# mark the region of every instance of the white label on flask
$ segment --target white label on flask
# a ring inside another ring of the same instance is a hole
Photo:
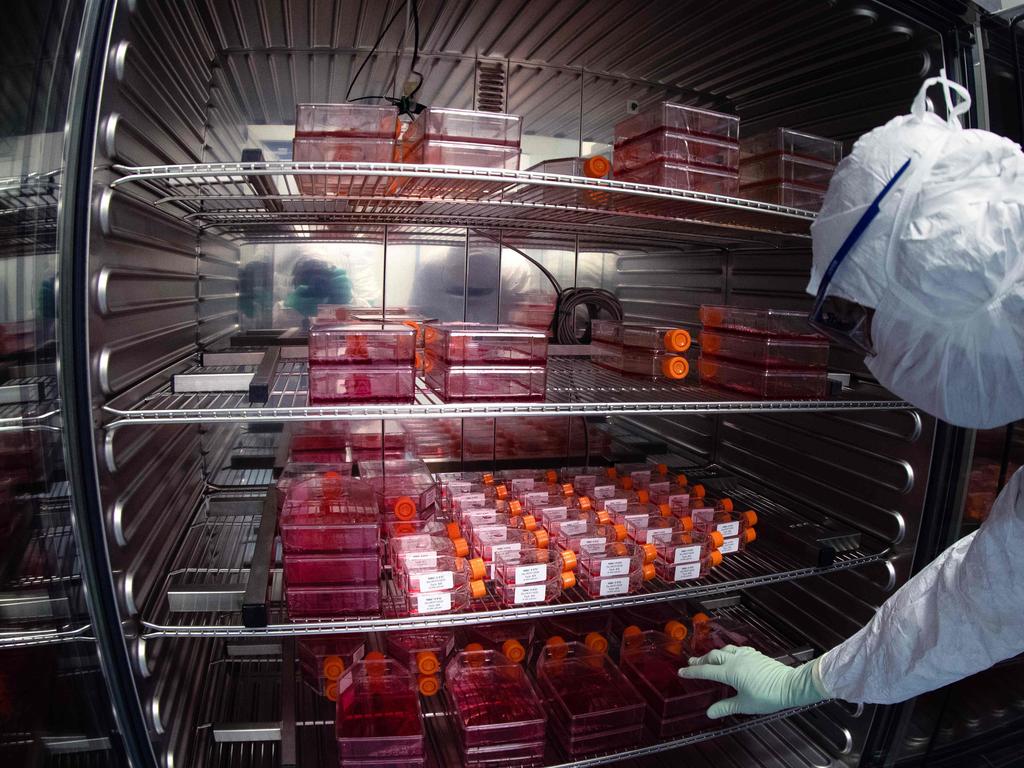
[[[675,566],[674,573],[674,581],[680,581],[692,579],[699,577],[700,573],[700,562],[695,562],[682,565]]]
[[[589,494],[596,486],[596,475],[577,475],[573,481],[573,485],[576,492],[583,494]]]
[[[420,574],[416,577],[418,581],[419,592],[434,592],[444,590],[451,590],[454,586],[454,574],[450,571],[440,571]]]
[[[541,517],[546,522],[561,521],[566,519],[568,515],[568,508],[565,506],[557,506],[553,507],[546,507],[541,510]]]
[[[674,554],[673,564],[688,563],[700,560],[702,545],[690,545],[686,546],[677,547]]]
[[[540,602],[544,601],[546,594],[546,584],[537,584],[526,586],[518,586],[514,588],[513,604],[519,604]]]
[[[420,499],[420,505],[422,509],[432,506],[436,501],[436,486],[432,486],[422,493]]]
[[[452,598],[450,592],[437,592],[433,593],[421,593],[416,595],[417,614],[426,614],[450,610],[452,606]]]
[[[499,556],[503,557],[511,553],[521,552],[522,544],[517,542],[518,543],[499,544],[495,544],[491,549],[492,562],[498,560]],[[510,560],[515,558],[506,558]]]
[[[472,526],[492,524],[496,522],[497,516],[496,510],[480,508],[482,509],[476,509],[466,510],[463,516],[463,520]]]
[[[630,473],[634,488],[641,489],[649,487],[651,478],[651,471],[635,471]]]
[[[627,577],[612,578],[602,579],[599,592],[601,597],[628,594],[631,580]]]
[[[722,534],[722,536],[727,538],[737,536],[739,535],[739,521],[732,521],[734,522],[721,523],[716,526],[716,530]]]
[[[580,553],[598,553],[603,551],[607,543],[606,539],[602,537],[588,537],[579,540]]]
[[[645,513],[640,514],[623,515],[623,523],[637,529],[645,529],[648,527],[650,520],[650,516]]]
[[[628,506],[628,500],[621,498],[610,498],[605,500],[604,505],[605,510],[616,514],[625,512]]]
[[[603,485],[601,486],[595,486],[593,490],[593,497],[598,500],[605,500],[615,495],[615,485]]]
[[[353,683],[353,678],[350,670],[346,670],[342,675],[337,682],[337,691],[339,696],[349,688]]]
[[[719,550],[721,553],[725,554],[738,552],[739,536],[730,538],[726,538]]]
[[[449,493],[454,496],[457,495],[470,493],[472,488],[472,483],[465,481],[448,481],[448,487]]]
[[[502,542],[507,540],[508,528],[503,525],[485,525],[473,527],[473,536],[484,543]]]
[[[573,536],[581,534],[587,530],[588,524],[586,520],[565,520],[560,523],[558,527],[560,534],[567,536]]]
[[[404,549],[426,549],[431,547],[431,538],[429,534],[421,534],[408,535],[400,537],[394,541],[401,543],[400,546]]]
[[[423,552],[410,552],[405,554],[404,559],[407,570],[417,570],[437,567],[437,551],[425,551]]]
[[[694,508],[691,512],[691,517],[694,523],[709,523],[713,521],[714,517],[714,509],[709,507],[703,507],[699,508]]]
[[[631,564],[631,559],[627,557],[620,557],[616,558],[608,558],[601,561],[600,574],[601,577],[618,576],[629,573]]]
[[[648,490],[653,501],[655,498],[663,498],[669,495],[670,487],[670,483],[666,481],[662,482],[656,482],[649,485]]]
[[[686,509],[689,505],[689,493],[685,494],[673,494],[668,497],[668,504],[672,510],[681,509]]]
[[[544,504],[549,498],[549,494],[545,491],[540,491],[538,492],[528,492],[523,494],[522,498],[525,503],[532,505]]]
[[[474,493],[465,493],[453,496],[453,506],[458,509],[470,509],[480,507],[486,505],[486,498],[484,493],[480,492]]]
[[[672,528],[668,527],[662,528],[648,528],[647,531],[646,542],[656,544],[666,542],[670,540],[674,532]]]
[[[515,583],[520,584],[531,584],[546,581],[547,573],[547,564],[518,565],[515,570]]]
[[[518,478],[516,479],[512,479],[509,484],[510,490],[514,493],[519,493],[525,491],[533,491],[535,484],[535,480],[531,478]]]

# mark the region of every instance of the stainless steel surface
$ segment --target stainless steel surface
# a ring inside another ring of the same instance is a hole
[[[363,417],[543,413],[630,416],[670,437],[699,457],[729,461],[813,511],[828,511],[828,477],[800,471],[805,458],[826,462],[864,450],[842,448],[847,431],[859,441],[877,433],[894,453],[864,525],[888,539],[894,528],[906,543],[914,538],[913,490],[893,504],[902,459],[918,484],[929,430],[907,442],[905,407],[868,384],[841,402],[790,404],[723,401],[693,387],[667,392],[556,364],[548,403],[490,411],[488,406],[443,406],[420,389],[416,406],[366,409],[308,408],[299,371],[282,377],[268,407],[255,409],[228,395],[172,399],[168,382],[242,326],[263,327],[243,309],[249,256],[261,249],[324,240],[347,250],[358,237],[398,243],[410,224],[439,241],[465,243],[461,295],[445,311],[485,316],[492,307],[468,294],[475,275],[497,259],[502,311],[518,253],[507,247],[477,248],[469,228],[488,228],[499,243],[561,236],[563,248],[523,245],[569,284],[617,288],[632,317],[695,320],[696,305],[714,299],[743,305],[798,306],[807,269],[809,214],[615,184],[464,170],[403,168],[406,187],[391,200],[378,191],[391,172],[360,166],[303,166],[304,174],[342,179],[348,197],[299,196],[294,163],[259,165],[281,195],[268,197],[266,184],[249,185],[257,166],[237,165],[244,148],[287,162],[296,102],[343,100],[354,70],[397,3],[315,1],[122,0],[109,53],[97,151],[89,266],[93,312],[89,324],[102,478],[111,552],[127,617],[158,618],[147,630],[148,672],[141,701],[167,765],[277,765],[281,756],[270,743],[208,744],[210,723],[268,722],[282,716],[272,693],[269,716],[238,712],[195,719],[199,705],[248,707],[261,690],[251,686],[230,702],[204,692],[221,690],[223,677],[205,675],[211,639],[163,636],[169,587],[186,591],[196,583],[244,584],[258,517],[224,515],[246,510],[237,489],[252,488],[253,475],[219,469],[239,423]],[[478,59],[502,62],[506,107],[526,118],[525,162],[606,148],[629,99],[647,104],[665,97],[740,112],[746,132],[782,124],[849,140],[905,109],[921,78],[939,68],[946,52],[933,27],[949,28],[957,17],[928,3],[900,4],[924,24],[879,3],[848,0],[714,7],[696,2],[631,4],[569,0],[493,4],[421,0],[424,102],[472,107]],[[693,766],[832,766],[855,760],[861,735],[835,706],[687,748],[682,757]],[[824,639],[856,624],[902,577],[899,567],[875,554],[820,578],[781,581],[755,592],[777,595],[780,615],[795,623],[805,618]],[[396,24],[351,95],[366,96],[400,86],[410,62],[411,38]],[[801,575],[765,548],[736,561],[735,584],[762,584],[770,574]],[[298,720],[296,746],[304,764],[332,763],[330,728]],[[788,447],[793,434],[749,415],[753,438],[776,462],[744,456],[742,413],[779,414],[796,421],[801,453]],[[385,243],[376,253],[383,263],[373,305],[396,294],[390,281],[406,258]],[[175,616],[202,630],[238,628],[237,613]],[[210,482],[235,496],[203,519],[191,516]],[[594,191],[627,208],[610,211],[582,198]],[[159,179],[122,174],[146,166],[170,172]],[[864,466],[856,460],[836,470],[845,484]],[[527,289],[551,294],[532,267]],[[26,202],[53,208],[44,189]],[[308,631],[280,621],[283,634]]]
[[[86,752],[98,752],[109,751],[111,747],[111,742],[109,738],[101,737],[90,738],[82,736],[76,737],[43,737],[45,748],[51,754],[80,754]]]
[[[220,393],[186,395],[172,392],[168,386],[160,388],[137,403],[122,404],[115,399],[103,408],[112,417],[106,425],[107,431],[142,423],[197,423],[227,421],[243,422],[353,419],[462,417],[466,418],[526,414],[595,415],[660,413],[803,412],[807,411],[906,410],[910,405],[890,397],[877,387],[863,386],[844,394],[841,399],[814,401],[761,401],[688,383],[647,381],[614,373],[586,361],[574,358],[549,358],[546,402],[444,403],[418,378],[415,405],[308,405],[305,362],[283,361],[265,406],[250,405],[247,395]]]
[[[638,6],[580,0],[539,0],[510,4],[482,4],[467,0],[420,2],[422,88],[417,97],[425,103],[473,109],[477,60],[499,60],[507,64],[507,108],[524,116],[526,133],[578,141],[610,143],[613,124],[627,115],[627,100],[634,99],[645,105],[663,97],[738,111],[755,131],[774,125],[789,125],[816,133],[853,139],[909,105],[924,67],[941,67],[944,54],[937,34],[906,17],[915,10],[927,23],[951,23],[959,9],[951,6],[928,19],[920,3],[894,12],[893,4],[841,2],[824,6],[811,1],[714,8],[698,1],[657,0]],[[211,122],[215,155],[237,135],[237,125],[279,126],[294,122],[294,103],[343,101],[354,73],[398,4],[260,1],[244,6],[211,0],[197,0],[194,4],[218,53],[215,83],[225,105]],[[412,39],[400,16],[352,90],[351,97],[391,93],[404,82],[411,58]],[[579,102],[582,93],[585,109],[581,135]]]
[[[241,373],[235,372],[224,372],[218,373],[207,370],[203,372],[184,374],[177,374],[172,377],[172,389],[175,394],[194,393],[229,392],[248,393],[250,384],[256,372]]]
[[[41,629],[7,630],[0,632],[0,649],[54,644],[69,642],[81,642],[92,643],[95,639],[89,634],[90,627],[86,625],[69,629]]]
[[[35,402],[43,399],[43,393],[42,388],[39,383],[32,384],[22,383],[15,383],[0,386],[0,405],[22,404],[23,403]]]
[[[110,183],[113,193],[145,191],[154,197],[153,204],[205,229],[209,229],[237,243],[259,242],[264,234],[303,232],[315,238],[345,224],[389,224],[467,227],[543,228],[554,232],[598,233],[638,238],[674,236],[694,239],[757,240],[759,233],[807,238],[812,212],[716,195],[619,181],[496,169],[376,163],[269,162],[265,163],[225,163],[172,166],[113,166],[121,176]],[[336,195],[299,195],[299,179],[310,177],[315,187],[338,186]],[[250,183],[254,175],[274,179],[278,193],[268,197]],[[282,210],[266,211],[265,200],[277,200]]]
[[[207,351],[202,354],[202,363],[203,367],[216,366],[243,365],[258,365],[262,362],[264,353],[260,351],[240,351],[236,352],[220,351]],[[280,348],[282,359],[293,359],[302,360],[308,358],[308,346],[286,346]]]
[[[249,563],[245,592],[241,606],[243,622],[246,626],[265,626],[269,620],[269,606],[271,597],[271,568],[276,559],[276,550],[278,495],[277,489],[271,486],[267,491],[261,510],[260,521],[253,547],[253,553]],[[279,453],[286,452],[279,465],[283,467],[286,460],[289,440],[285,433]]]
[[[168,610],[173,613],[219,613],[241,611],[246,585],[239,584],[195,583],[184,587],[173,587],[167,590]]]
[[[0,404],[0,432],[24,432],[31,436],[32,432],[45,431],[59,431],[59,406],[56,379],[51,364],[35,366],[18,366],[9,372],[14,375],[4,383],[22,392],[25,386],[31,390],[35,387],[41,387],[41,397],[25,401]]]
[[[239,760],[261,764],[260,757],[285,764],[286,721],[278,714],[289,699],[294,697],[296,761],[297,765],[322,765],[335,763],[334,705],[313,691],[295,672],[284,674],[286,659],[226,654],[212,663],[208,677],[215,695],[209,698],[198,725],[195,763],[206,768],[233,764]],[[553,768],[582,768],[637,760],[648,766],[653,756],[673,751],[675,760],[686,761],[691,751],[675,751],[707,742],[727,751],[764,740],[774,742],[785,734],[789,742],[778,741],[776,753],[779,759],[814,754],[826,762],[815,762],[810,765],[833,765],[820,750],[787,723],[816,708],[809,707],[777,714],[723,722],[721,727],[700,731],[681,738],[650,743],[640,747],[611,751],[567,762],[550,743],[544,764]],[[433,763],[438,766],[459,765],[458,739],[444,695],[421,699],[429,751]],[[740,606],[713,612],[753,622],[783,647],[794,645],[793,636],[781,633],[752,610]],[[248,743],[238,737],[249,731]]]
[[[283,685],[281,695],[281,729],[280,762],[282,768],[290,768],[297,765],[296,725],[297,721],[297,692],[295,686]],[[287,640],[282,643],[282,681],[296,680],[295,647],[294,640]]]
[[[85,178],[73,164],[82,148],[79,139],[88,124],[86,83],[93,50],[89,47],[98,5],[88,0],[14,0],[4,3],[0,35],[0,693],[0,766],[125,766],[123,743],[104,676],[105,650],[97,643],[95,590],[86,589],[83,567],[91,552],[82,546],[80,507],[68,483],[78,469],[71,452],[77,436],[68,426],[78,405],[58,377],[68,367],[70,344],[59,308],[61,299],[74,291],[72,278],[63,268],[72,238],[69,213],[89,196],[79,196]],[[78,264],[85,264],[85,247],[77,249]]]
[[[557,614],[586,613],[603,609],[734,593],[744,589],[867,567],[885,560],[886,553],[878,543],[867,539],[858,549],[838,555],[835,564],[825,569],[807,566],[785,551],[762,542],[742,553],[731,555],[706,578],[674,585],[657,580],[648,583],[641,593],[613,598],[588,599],[578,587],[563,594],[556,603],[512,609],[500,607],[492,595],[481,602],[473,612],[399,618],[396,603],[399,596],[390,581],[383,581],[384,616],[333,620],[288,622],[281,598],[281,573],[275,548],[268,609],[270,618],[266,627],[246,626],[238,610],[211,611],[204,601],[211,582],[220,589],[235,596],[246,589],[253,559],[262,556],[257,543],[260,526],[259,516],[210,516],[206,504],[199,511],[172,566],[164,590],[165,595],[143,611],[142,622],[147,637],[282,637],[326,633],[350,633],[503,621]],[[744,484],[729,486],[730,495],[756,509],[764,524],[793,517],[792,512]],[[249,491],[253,498],[262,498],[263,488]],[[199,606],[195,611],[178,612],[177,607]]]
[[[212,724],[211,729],[215,743],[249,742],[272,741],[281,741],[281,723],[271,723],[237,723],[229,725]]]

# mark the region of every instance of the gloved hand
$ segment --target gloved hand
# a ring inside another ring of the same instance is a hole
[[[305,317],[312,317],[316,315],[318,304],[349,304],[352,299],[352,289],[351,282],[345,270],[316,260],[307,260],[297,266],[293,281],[294,290],[285,299],[285,306],[296,311]]]
[[[728,645],[720,649],[713,650],[704,656],[689,659],[690,666],[679,669],[680,678],[708,680],[725,684],[737,689],[737,695],[713,704],[707,711],[707,717],[715,719],[734,714],[767,714],[785,709],[813,704],[830,697],[823,687],[817,672],[817,659],[797,667],[789,667],[751,648]]]

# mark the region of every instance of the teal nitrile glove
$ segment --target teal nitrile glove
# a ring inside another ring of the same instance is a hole
[[[320,304],[349,304],[352,299],[352,288],[350,279],[345,270],[327,265],[313,265],[307,267],[300,276],[309,282],[296,282],[293,290],[285,300],[285,306],[296,311],[305,317],[314,317]]]
[[[823,687],[817,669],[818,659],[795,667],[789,667],[751,648],[728,645],[720,649],[713,650],[704,656],[689,659],[689,667],[681,668],[678,673],[681,678],[708,680],[725,684],[736,689],[738,695],[713,704],[707,711],[707,717],[714,719],[736,714],[769,714],[777,711],[816,703],[830,697]]]

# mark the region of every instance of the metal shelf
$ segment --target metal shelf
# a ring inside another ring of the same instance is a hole
[[[170,382],[134,404],[107,404],[103,409],[114,418],[105,425],[108,430],[131,425],[151,423],[264,422],[406,418],[473,418],[521,415],[710,414],[723,413],[896,410],[913,408],[909,403],[888,398],[882,389],[862,384],[835,399],[778,401],[746,398],[738,394],[691,384],[630,378],[604,369],[584,359],[552,357],[548,362],[547,392],[545,402],[465,403],[444,403],[418,378],[415,403],[399,405],[308,405],[306,361],[284,360],[279,365],[265,405],[250,405],[247,393],[173,393]],[[204,370],[195,366],[184,373],[192,373]]]
[[[162,590],[158,591],[153,603],[144,609],[141,620],[148,637],[283,637],[330,633],[338,634],[477,624],[587,612],[730,593],[743,589],[856,568],[885,560],[886,552],[867,543],[859,549],[838,555],[834,564],[825,568],[808,566],[778,546],[760,541],[747,551],[731,555],[706,578],[683,584],[667,583],[657,579],[647,584],[641,593],[611,598],[588,599],[579,587],[564,593],[556,603],[512,609],[502,607],[491,594],[479,601],[472,612],[399,618],[396,603],[397,594],[387,579],[382,583],[383,607],[382,616],[317,621],[289,622],[281,598],[281,566],[271,567],[267,627],[247,627],[242,623],[241,604],[255,550],[263,494],[254,489],[240,494],[210,496],[187,533]],[[773,520],[792,518],[793,513],[744,486],[733,486],[729,492],[735,498],[757,509],[763,525],[771,525]],[[224,503],[225,513],[210,513]],[[279,553],[275,550],[272,563],[280,564]]]
[[[56,245],[58,198],[60,193],[61,170],[29,174],[25,176],[0,178],[0,258],[23,257],[35,249],[54,249]]]
[[[291,677],[291,649],[286,641],[278,650],[263,646],[248,654],[244,645],[228,645],[227,655],[211,663],[209,690],[220,693],[210,697],[198,724],[195,765],[205,768],[242,765],[275,766],[282,764],[282,750],[289,750],[289,764],[304,766],[337,764],[333,704],[317,694],[298,677]],[[681,737],[567,761],[549,741],[545,763],[550,768],[584,768],[612,764],[651,766],[656,756],[687,747],[686,753],[677,753],[664,765],[703,764],[700,744],[715,740],[725,753],[743,754],[745,761],[724,765],[749,766],[758,753],[777,761],[770,764],[791,764],[784,759],[787,752],[796,760],[812,756],[814,766],[837,766],[827,754],[813,744],[797,724],[803,713],[821,706],[817,705],[765,716],[726,719],[721,727],[697,732]],[[429,755],[428,764],[439,766],[460,766],[458,739],[444,695],[422,699]],[[794,640],[783,636],[748,608],[737,606],[712,612],[753,621],[785,647],[795,647]]]
[[[18,497],[18,501],[31,500],[37,504],[35,523],[41,527],[31,530],[23,541],[11,541],[17,548],[17,561],[11,564],[10,575],[0,586],[0,648],[28,646],[90,640],[76,550],[71,526],[66,523],[68,513],[59,507],[69,502],[66,496],[66,483],[59,483],[40,494]]]
[[[90,625],[85,625],[70,628],[56,629],[28,629],[16,631],[0,631],[0,649],[46,645],[73,642],[93,642],[93,638],[90,632]]]
[[[29,376],[9,379],[0,384],[0,389],[15,390],[19,388],[38,391],[38,397],[22,402],[0,402],[0,432],[18,432],[32,429],[41,430],[59,431],[59,425],[50,422],[59,414],[56,379],[52,376]]]
[[[729,197],[605,179],[593,179],[532,172],[468,167],[371,163],[254,162],[135,167],[115,164],[114,171],[124,174],[110,186],[143,188],[157,205],[179,214],[188,221],[239,243],[276,241],[285,238],[329,239],[347,227],[395,225],[410,227],[502,227],[644,239],[687,238],[694,240],[758,241],[808,237],[813,212]],[[320,194],[300,194],[300,180],[306,191]]]

